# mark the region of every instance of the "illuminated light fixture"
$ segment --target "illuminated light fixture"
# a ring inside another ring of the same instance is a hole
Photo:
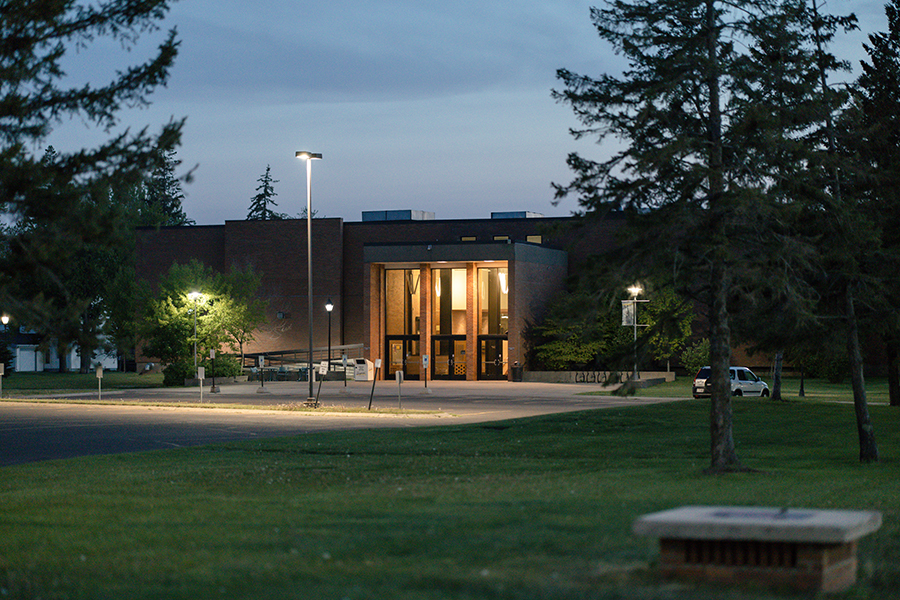
[[[507,274],[503,272],[498,273],[499,278],[501,290],[503,294],[508,294]]]
[[[203,300],[203,294],[197,291],[193,291],[188,294],[189,299],[195,304],[193,311],[193,321],[194,337],[193,342],[194,364],[194,369],[196,374],[198,364],[197,353],[197,316],[198,304]]]
[[[633,297],[637,297],[643,291],[641,286],[637,284],[636,284],[626,289]]]
[[[327,371],[331,371],[331,321],[332,313],[334,305],[330,297],[329,297],[325,305],[325,308],[328,314],[328,366]]]
[[[295,157],[306,162],[307,180],[307,248],[308,298],[308,331],[309,355],[308,370],[309,392],[307,402],[317,406],[318,402],[313,393],[313,307],[313,270],[312,247],[312,217],[311,194],[311,169],[312,161],[322,159],[322,154],[305,151],[296,151]]]

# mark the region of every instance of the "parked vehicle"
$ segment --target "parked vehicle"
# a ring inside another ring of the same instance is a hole
[[[753,396],[768,397],[770,393],[768,385],[749,369],[745,367],[729,367],[732,396]],[[711,389],[707,382],[710,376],[710,367],[706,366],[700,369],[694,379],[692,389],[694,398],[711,397]]]

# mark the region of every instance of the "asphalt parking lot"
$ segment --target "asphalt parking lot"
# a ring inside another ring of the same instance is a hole
[[[494,421],[555,413],[672,401],[664,398],[628,398],[613,396],[610,388],[594,384],[563,384],[429,381],[427,389],[423,382],[378,381],[373,388],[372,382],[324,382],[313,386],[320,403],[316,411],[282,410],[305,403],[309,394],[308,382],[266,382],[263,392],[259,383],[232,383],[219,386],[220,392],[212,395],[205,385],[201,405],[199,388],[176,388],[115,391],[102,394],[102,400],[128,400],[129,405],[81,404],[64,403],[66,399],[83,401],[97,398],[97,392],[55,396],[61,403],[0,402],[0,466],[97,454],[107,454],[194,446],[211,443],[299,435],[317,431],[389,427],[412,427]],[[367,409],[371,399],[372,411],[338,412],[335,407]],[[196,407],[173,406],[177,404],[196,403]],[[254,408],[231,408],[227,405],[246,405]],[[402,408],[401,414],[384,410]],[[598,392],[603,395],[583,395],[587,392]]]

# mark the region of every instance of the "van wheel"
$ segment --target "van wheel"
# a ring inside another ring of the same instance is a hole
[[[742,395],[742,391],[738,389],[738,390],[733,391],[732,395],[735,397],[741,397]]]
[[[764,389],[761,394],[762,397],[769,397],[770,394],[768,389]]]

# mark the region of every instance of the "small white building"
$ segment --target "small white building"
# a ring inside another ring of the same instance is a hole
[[[22,343],[18,344],[13,343],[9,346],[13,356],[13,367],[15,371],[24,372],[58,371],[60,363],[60,358],[55,347],[51,347],[47,352],[42,351],[37,344]],[[103,366],[104,370],[116,370],[118,366],[118,354],[114,351],[108,353],[97,349],[91,361],[91,367],[98,364]],[[68,369],[72,371],[79,371],[81,366],[81,358],[76,347],[69,350],[67,358]]]

